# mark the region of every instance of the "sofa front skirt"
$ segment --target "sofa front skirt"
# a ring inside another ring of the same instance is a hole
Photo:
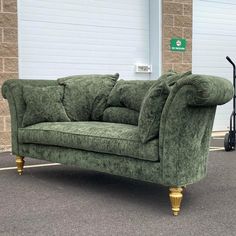
[[[49,146],[34,144],[20,144],[19,147],[19,156],[25,156],[48,161],[53,162],[59,163],[67,165],[79,166],[81,168],[103,172],[111,174],[118,175],[135,179],[140,180],[156,183],[160,183],[160,162],[146,161],[137,159],[124,156],[122,156],[92,152],[81,150],[68,148],[64,148],[55,146]]]
[[[54,146],[50,146],[34,144],[20,144],[19,147],[19,156],[25,156],[29,157],[63,164],[67,165],[78,166],[81,168],[107,173],[119,176],[122,176],[139,180],[144,181],[160,184],[167,186],[178,186],[178,184],[174,183],[167,182],[163,177],[163,173],[161,167],[161,163],[157,162],[142,160],[125,156],[114,155],[102,153],[92,152],[76,149],[66,148]],[[191,181],[185,183],[181,183],[180,186],[186,185],[197,181],[201,179],[205,176],[204,172],[203,175],[198,177]]]

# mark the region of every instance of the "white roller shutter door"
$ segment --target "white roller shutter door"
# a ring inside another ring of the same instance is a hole
[[[145,0],[121,0],[117,1],[103,0],[69,0],[65,1],[53,0],[42,0],[38,1],[30,0],[18,0],[18,7],[19,37],[19,71],[21,79],[54,79],[63,76],[78,74],[103,73],[114,73],[119,72],[124,79],[150,79],[149,74],[139,74],[135,73],[135,64],[139,63],[150,64],[150,46],[149,1]]]
[[[194,0],[193,3],[193,64],[193,73],[207,74],[219,76],[226,78],[232,81],[232,67],[224,57],[229,56],[236,62],[236,1],[230,0]],[[227,130],[229,125],[229,118],[232,111],[232,101],[222,106],[218,106],[213,130]]]

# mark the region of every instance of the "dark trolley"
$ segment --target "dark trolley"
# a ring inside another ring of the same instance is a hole
[[[224,143],[224,147],[226,152],[227,151],[235,150],[235,142],[236,130],[235,132],[236,127],[235,126],[236,124],[235,119],[236,121],[236,116],[235,112],[236,110],[235,105],[236,95],[235,86],[236,74],[235,65],[231,58],[227,56],[226,58],[233,67],[233,82],[234,90],[233,105],[233,109],[232,113],[230,117],[230,128],[229,132],[225,134]]]

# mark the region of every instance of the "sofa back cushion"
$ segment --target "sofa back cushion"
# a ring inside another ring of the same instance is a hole
[[[107,101],[109,108],[106,109],[103,116],[103,121],[109,122],[130,124],[134,125],[138,125],[138,120],[139,114],[141,107],[142,102],[147,92],[153,84],[155,84],[157,80],[121,80],[123,79],[117,81],[116,85],[115,85],[110,94]],[[169,72],[159,77],[164,79],[176,73]]]
[[[103,121],[107,122],[127,124],[136,125],[137,127],[138,123],[139,112],[123,107],[109,107],[105,109],[103,116]]]
[[[23,117],[22,124],[23,127],[31,125],[42,122],[55,122],[70,121],[66,113],[62,103],[63,93],[63,88],[60,86],[52,86],[40,87],[36,87],[25,85],[23,88],[23,95],[24,101],[26,105],[26,110]]]
[[[133,80],[126,80],[120,79],[116,84],[112,90],[108,98],[108,107],[105,111],[103,117],[103,121],[117,123],[123,123],[127,124],[138,125],[138,121],[139,113],[142,101],[145,95],[148,90],[152,85],[155,81]]]
[[[141,104],[143,99],[145,95],[148,90],[155,82],[154,80],[146,80],[148,81],[142,80],[126,80],[120,79],[116,84],[112,90],[108,98],[108,105],[112,107],[125,107],[129,109],[134,110],[138,112],[140,111]]]
[[[58,79],[58,83],[64,86],[64,94],[63,103],[67,114],[72,121],[87,121],[92,120],[97,121],[102,119],[103,113],[107,105],[107,99],[109,95],[119,76],[119,73],[114,75],[85,75],[71,76],[63,78]]]

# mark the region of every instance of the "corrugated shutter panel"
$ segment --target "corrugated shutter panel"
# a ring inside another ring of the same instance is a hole
[[[25,79],[54,79],[61,76],[76,74],[101,73],[114,73],[119,72],[123,78],[130,79],[147,79],[150,75],[140,74],[136,74],[134,65],[137,63],[149,63],[149,1],[145,0],[121,0],[117,1],[103,0],[69,0],[65,1],[53,0],[49,0],[31,1],[23,0],[19,2],[18,10],[19,26],[19,52],[20,60],[19,64],[20,78]]]
[[[193,2],[193,67],[193,73],[208,74],[220,76],[224,77],[232,81],[232,66],[226,61],[225,57],[229,56],[236,61],[236,2],[232,0],[197,0]],[[227,130],[229,125],[229,118],[232,111],[232,103],[231,102],[222,106],[218,106],[213,130]]]

